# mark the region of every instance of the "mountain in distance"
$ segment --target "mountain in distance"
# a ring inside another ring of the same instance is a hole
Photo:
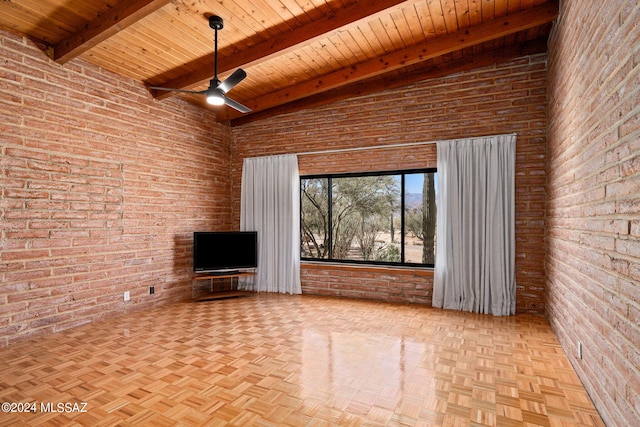
[[[412,210],[416,209],[420,209],[422,204],[422,193],[406,193],[405,196],[405,209]]]

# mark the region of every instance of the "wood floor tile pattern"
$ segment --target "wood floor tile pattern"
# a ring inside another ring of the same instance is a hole
[[[198,425],[217,426],[389,426],[604,426],[545,319],[532,316],[498,317],[439,310],[425,307],[319,297],[260,294],[246,298],[170,305],[128,315],[0,349],[0,402],[86,403],[86,412],[0,413],[0,426],[16,425],[149,426]]]

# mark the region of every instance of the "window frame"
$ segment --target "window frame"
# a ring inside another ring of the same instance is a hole
[[[331,207],[333,195],[332,186],[332,180],[342,178],[352,178],[378,176],[391,176],[400,175],[400,210],[401,214],[400,225],[400,246],[401,260],[405,260],[405,201],[406,175],[432,173],[437,174],[437,168],[433,167],[409,169],[383,171],[376,171],[337,173],[309,174],[300,176],[300,204],[301,208],[300,213],[300,236],[302,236],[303,229],[302,214],[302,203],[303,197],[302,184],[303,180],[312,179],[327,179],[328,189],[327,199],[329,210],[327,214],[329,225],[329,230],[332,230],[332,226],[333,216]],[[328,233],[329,254],[327,258],[321,258],[305,257],[300,254],[301,261],[309,262],[332,263],[366,265],[397,267],[407,267],[423,269],[433,269],[435,264],[429,264],[399,261],[401,262],[342,259],[331,258],[333,233]],[[302,252],[302,243],[300,246],[300,252]]]

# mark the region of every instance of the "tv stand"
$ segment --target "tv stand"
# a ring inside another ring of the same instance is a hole
[[[203,274],[203,277],[208,277],[206,278],[215,277],[235,277],[241,275],[241,272],[238,270],[226,270],[228,271],[209,272],[205,274]]]
[[[192,283],[192,301],[203,301],[239,297],[252,295],[256,292],[252,290],[238,290],[238,281],[240,277],[253,277],[256,273],[253,271],[227,271],[223,272],[212,272],[194,276],[192,280],[197,281],[210,280],[210,285],[207,292],[201,289],[195,290]],[[220,279],[230,279],[224,282],[229,282],[229,287]]]

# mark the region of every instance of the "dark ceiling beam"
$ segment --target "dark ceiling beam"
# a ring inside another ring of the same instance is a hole
[[[351,26],[357,25],[363,20],[369,20],[388,12],[391,8],[413,4],[418,0],[370,0],[339,9],[311,23],[275,37],[270,38],[247,49],[239,51],[228,57],[218,57],[218,70],[219,74],[241,67],[247,68],[269,60],[276,56],[284,55],[300,47],[326,37],[329,33],[339,30],[345,30]],[[214,52],[189,63],[183,68],[191,70],[198,70],[197,72],[185,73],[182,77],[162,82],[154,82],[153,86],[181,89],[190,89],[208,82],[213,76]],[[157,99],[163,99],[175,94],[171,92],[151,90],[152,95]],[[179,73],[179,70],[172,70],[172,74]]]
[[[171,2],[171,0],[123,0],[117,5],[99,16],[91,22],[86,24],[81,30],[76,33],[71,35],[54,46],[47,49],[48,54],[56,63],[63,64],[78,56],[133,24],[141,19],[154,12]]]
[[[425,41],[416,45],[324,75],[319,78],[303,82],[299,84],[282,89],[242,103],[254,111],[260,111],[350,84],[456,51],[550,23],[558,16],[558,3],[553,3],[540,6],[518,12],[472,27],[467,28],[455,33]],[[232,120],[242,115],[230,111],[228,119]]]
[[[515,58],[547,52],[547,38],[543,37],[514,46],[496,49],[478,55],[466,54],[459,59],[448,61],[438,65],[427,66],[399,74],[395,71],[338,88],[254,113],[238,117],[230,121],[230,126],[240,126],[255,121],[314,107],[318,107],[339,101],[380,92],[408,85],[414,82],[438,78],[457,73],[506,62]],[[229,117],[221,114],[219,120],[229,120]]]

